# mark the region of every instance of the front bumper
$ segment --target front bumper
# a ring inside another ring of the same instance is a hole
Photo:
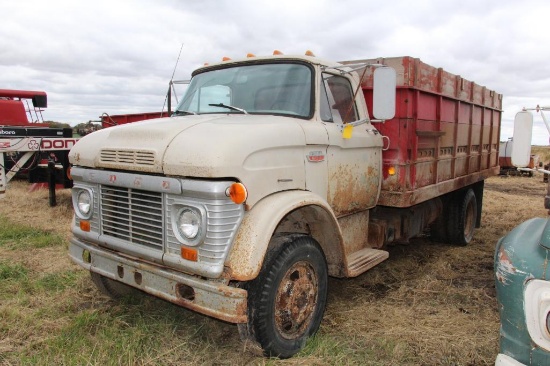
[[[498,355],[495,362],[495,366],[527,366],[515,360],[511,357],[503,354],[498,354]]]
[[[247,290],[232,287],[216,281],[202,279],[166,268],[136,260],[129,259],[119,255],[115,252],[92,245],[73,237],[70,242],[69,255],[74,262],[82,267],[111,279],[121,282],[178,305],[231,323],[247,323]]]

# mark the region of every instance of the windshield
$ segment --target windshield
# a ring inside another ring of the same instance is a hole
[[[268,63],[243,66],[238,66],[204,72],[193,77],[184,97],[178,106],[175,114],[233,113],[279,114],[296,116],[306,118],[310,117],[312,106],[312,71],[307,65],[295,63]]]

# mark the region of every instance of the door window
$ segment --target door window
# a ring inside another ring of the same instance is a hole
[[[353,91],[349,82],[346,78],[340,76],[324,73],[323,72],[322,79],[320,108],[321,118],[324,121],[329,122],[346,123],[358,120],[357,111],[353,96]]]

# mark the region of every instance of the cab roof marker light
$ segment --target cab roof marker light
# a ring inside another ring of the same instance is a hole
[[[252,53],[247,53],[247,58],[252,58],[256,57],[256,55]]]
[[[232,59],[230,57],[224,56],[222,59],[222,61],[229,61]]]
[[[315,54],[310,50],[306,50],[305,55],[308,56],[315,57]]]
[[[273,55],[284,55],[284,53],[278,50],[274,50],[273,53]]]

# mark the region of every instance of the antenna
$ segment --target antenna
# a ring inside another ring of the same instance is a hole
[[[170,79],[169,86],[162,109],[161,114],[161,118],[164,111],[164,109],[167,103],[168,103],[168,112],[170,115],[171,111],[171,95],[173,84],[173,80],[181,54],[184,44],[182,42],[179,52],[174,68],[173,72]]]

